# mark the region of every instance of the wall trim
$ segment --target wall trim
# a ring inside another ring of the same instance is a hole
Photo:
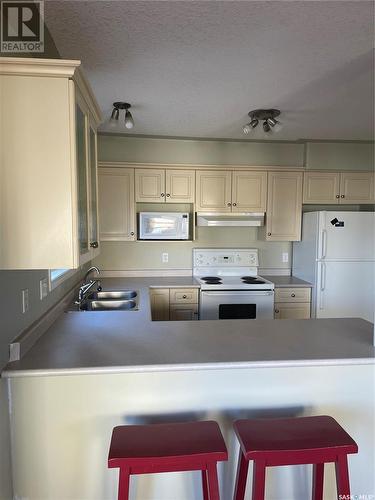
[[[123,167],[130,168],[147,168],[152,169],[156,168],[169,169],[187,169],[218,170],[225,169],[230,171],[237,170],[250,170],[257,171],[261,170],[266,171],[305,171],[305,167],[295,166],[273,166],[271,165],[267,166],[241,165],[211,164],[206,164],[162,163],[144,163],[124,161],[113,162],[105,161],[98,161],[98,168],[119,168]]]
[[[192,269],[188,269],[142,269],[120,270],[101,270],[100,277],[104,278],[109,277],[148,277],[177,277],[181,276],[184,277],[188,276],[192,276]]]

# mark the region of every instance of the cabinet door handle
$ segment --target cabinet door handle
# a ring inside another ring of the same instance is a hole
[[[271,232],[268,232],[267,235],[270,236],[271,236]]]
[[[341,195],[341,198],[345,198],[345,195]]]
[[[229,203],[228,201],[227,206],[230,207],[231,205],[230,201]]]
[[[341,197],[340,196],[338,193],[336,196],[337,199]]]
[[[275,309],[275,313],[278,314],[279,313],[279,309]]]
[[[97,241],[93,241],[95,242],[91,242],[90,245],[91,248],[98,248],[99,245]]]
[[[134,236],[135,233],[133,231],[129,233],[131,234],[129,235]]]
[[[166,194],[166,197],[170,197],[171,196],[168,192],[168,194]]]
[[[163,193],[162,192],[160,196],[163,197],[166,195]]]
[[[237,203],[233,203],[233,206],[237,206]]]
[[[292,297],[294,298],[295,297],[295,293],[292,293],[291,296]]]

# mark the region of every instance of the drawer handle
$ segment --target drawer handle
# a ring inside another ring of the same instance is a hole
[[[187,295],[183,295],[182,298],[185,299],[187,298]]]
[[[291,296],[292,297],[294,298],[295,297],[295,293],[292,293]]]

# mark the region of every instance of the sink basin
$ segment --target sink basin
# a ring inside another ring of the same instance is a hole
[[[109,290],[107,291],[97,291],[90,294],[87,297],[88,300],[102,301],[109,300],[117,300],[115,301],[129,300],[137,297],[137,292],[133,290]]]
[[[132,300],[110,300],[88,300],[81,305],[81,310],[86,311],[103,311],[124,310],[130,310],[135,309],[137,305],[136,301]]]

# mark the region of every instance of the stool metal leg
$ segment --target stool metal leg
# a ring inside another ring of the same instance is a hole
[[[313,464],[313,477],[312,496],[312,500],[323,500],[323,495],[324,473],[324,463],[319,463],[317,464]]]
[[[202,478],[202,486],[203,496],[203,500],[209,500],[208,489],[207,471],[206,470],[202,470],[201,472]]]
[[[346,498],[346,495],[349,499],[350,493],[349,475],[348,470],[347,455],[340,455],[335,463],[336,475],[337,493],[338,497]]]
[[[129,498],[129,469],[127,468],[120,468],[119,482],[118,493],[118,500],[128,500]]]
[[[217,471],[217,466],[216,462],[212,463],[208,463],[207,466],[208,485],[209,493],[209,500],[220,500],[219,489]]]
[[[264,500],[265,490],[265,474],[266,470],[265,465],[265,461],[261,460],[255,460],[254,463],[253,477],[252,496],[252,500]]]
[[[249,462],[245,458],[240,448],[239,454],[236,479],[234,495],[232,500],[244,500],[248,470]]]

